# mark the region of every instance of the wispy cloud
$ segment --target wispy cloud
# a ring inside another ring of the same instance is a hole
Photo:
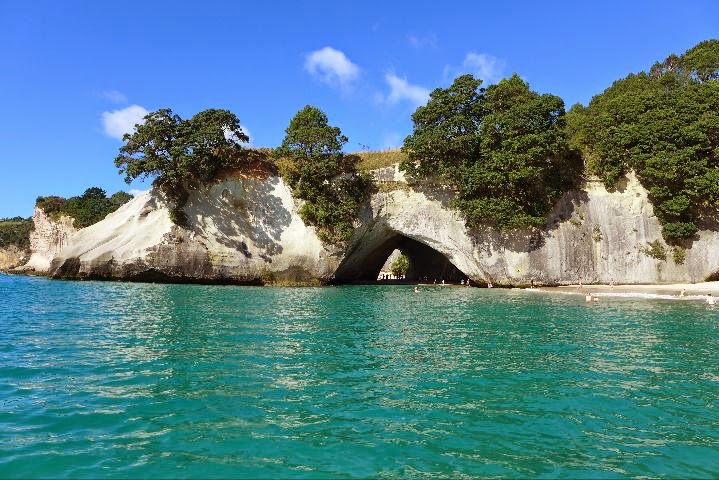
[[[407,41],[410,46],[417,49],[428,47],[434,49],[438,47],[438,41],[436,35],[432,33],[423,36],[411,34],[406,35]]]
[[[127,192],[134,197],[135,197],[148,191],[149,190],[131,189]]]
[[[409,102],[414,106],[424,105],[428,100],[430,91],[423,87],[409,83],[406,78],[401,78],[393,73],[388,73],[385,77],[386,82],[390,88],[390,92],[384,99],[387,103],[394,104],[405,101]]]
[[[332,86],[338,86],[344,89],[348,88],[351,84],[359,75],[359,67],[350,61],[344,53],[329,46],[312,52],[306,56],[304,67],[306,71],[319,80]]]
[[[444,75],[446,79],[466,73],[471,73],[476,77],[482,79],[485,85],[495,83],[503,77],[506,66],[506,62],[499,58],[486,53],[468,52],[465,57],[461,67],[456,67],[446,66],[444,70]]]
[[[126,96],[122,93],[116,90],[106,90],[108,91],[103,91],[98,94],[99,97],[109,101],[113,103],[120,104],[125,104],[128,100]]]
[[[138,105],[132,105],[122,109],[102,112],[102,121],[105,133],[109,136],[121,140],[124,134],[133,132],[136,124],[142,123],[144,118],[149,112],[144,108]]]

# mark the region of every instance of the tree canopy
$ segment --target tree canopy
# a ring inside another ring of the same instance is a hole
[[[188,120],[184,120],[170,109],[160,109],[145,116],[143,123],[137,125],[133,134],[125,134],[123,138],[125,142],[115,160],[115,164],[128,183],[137,178],[155,177],[159,184],[169,183],[174,185],[186,181],[206,181],[212,178],[230,156],[242,148],[239,142],[248,142],[248,138],[241,128],[238,118],[228,110],[212,109],[201,111]]]
[[[580,161],[569,149],[564,120],[564,103],[559,97],[548,94],[541,95],[531,90],[528,84],[516,75],[485,88],[480,88],[482,82],[471,75],[461,75],[446,89],[438,88],[432,92],[427,105],[419,107],[413,115],[414,131],[404,142],[403,150],[408,158],[400,166],[414,178],[438,177],[456,188],[458,194],[455,204],[464,214],[469,225],[487,223],[510,228],[542,225],[554,204],[579,178]]]
[[[12,217],[14,218],[4,218],[0,219],[0,248],[5,248],[10,246],[14,246],[24,250],[29,249],[30,245],[30,233],[33,228],[33,223],[32,218]]]
[[[278,163],[280,172],[297,196],[305,201],[300,210],[300,215],[306,223],[316,226],[321,239],[330,243],[339,243],[348,240],[354,230],[353,223],[370,185],[368,177],[358,173],[356,169],[357,157],[344,155],[341,149],[348,139],[341,132],[339,128],[329,125],[327,115],[316,107],[307,105],[294,116],[286,130],[286,135],[276,154],[280,159]]]
[[[621,177],[630,169],[634,170],[642,184],[648,189],[656,214],[663,226],[663,237],[672,243],[692,236],[698,229],[697,222],[704,208],[719,206],[719,77],[719,40],[710,40],[701,43],[679,56],[673,54],[652,66],[649,71],[631,75],[616,82],[601,94],[594,97],[586,108],[579,105],[572,107],[568,117],[573,144],[580,148],[587,159],[589,170],[600,177],[609,188],[616,187]]]
[[[186,219],[182,209],[187,197],[186,185],[208,181],[214,177],[220,169],[231,164],[234,158],[242,149],[240,143],[250,140],[242,130],[238,118],[228,110],[212,109],[201,111],[188,120],[184,120],[170,109],[160,109],[145,116],[143,123],[137,125],[133,134],[125,134],[123,138],[125,142],[115,160],[115,164],[128,183],[137,178],[154,177],[156,182],[175,203],[171,215],[174,222],[182,224]]]
[[[47,214],[52,216],[61,215],[66,215],[74,218],[73,226],[79,229],[92,225],[104,219],[108,214],[113,212],[133,198],[130,194],[120,191],[108,198],[105,191],[98,187],[90,187],[81,195],[66,199],[58,196],[38,197],[36,204]]]

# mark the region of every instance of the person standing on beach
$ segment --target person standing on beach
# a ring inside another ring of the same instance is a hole
[[[716,305],[716,300],[712,295],[711,293],[708,293],[706,299],[706,301],[707,305],[714,306]]]

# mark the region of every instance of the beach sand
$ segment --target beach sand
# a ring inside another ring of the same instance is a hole
[[[572,285],[552,287],[541,287],[536,289],[542,291],[580,294],[584,295],[590,292],[594,295],[601,296],[607,295],[638,296],[654,295],[661,296],[673,296],[678,297],[682,289],[685,289],[685,297],[692,297],[705,296],[709,293],[716,297],[719,297],[719,281],[712,282],[692,283],[660,284],[632,285],[614,285],[613,287],[607,284],[599,284],[583,285],[580,290],[579,285]]]

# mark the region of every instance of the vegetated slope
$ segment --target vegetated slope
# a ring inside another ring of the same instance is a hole
[[[556,95],[535,93],[517,74],[486,88],[481,88],[482,80],[466,75],[459,76],[448,89],[438,88],[433,91],[427,104],[418,108],[412,116],[414,126],[413,133],[405,139],[403,150],[408,156],[400,166],[411,178],[437,178],[456,188],[457,196],[453,203],[464,215],[467,225],[487,224],[502,228],[541,227],[561,196],[579,183],[581,176],[581,158],[569,149],[565,125],[564,102]]]
[[[66,199],[58,196],[38,197],[36,205],[52,218],[61,215],[66,215],[74,219],[73,226],[78,229],[85,228],[98,222],[130,200],[133,196],[121,190],[109,197],[103,189],[96,187],[90,187],[81,196],[77,196]]]
[[[666,240],[675,243],[691,237],[697,232],[702,215],[707,211],[714,214],[719,203],[719,40],[708,40],[700,43],[680,56],[673,54],[652,66],[648,72],[641,72],[617,81],[602,93],[592,98],[588,106],[575,105],[567,115],[572,144],[581,150],[587,159],[590,172],[598,175],[608,188],[615,188],[628,170],[633,169],[644,187],[648,189],[657,216],[662,224],[662,234]]]
[[[15,246],[23,250],[29,249],[30,243],[29,237],[33,227],[33,223],[31,218],[13,217],[15,218],[6,218],[0,219],[0,248],[6,248],[11,246]]]

